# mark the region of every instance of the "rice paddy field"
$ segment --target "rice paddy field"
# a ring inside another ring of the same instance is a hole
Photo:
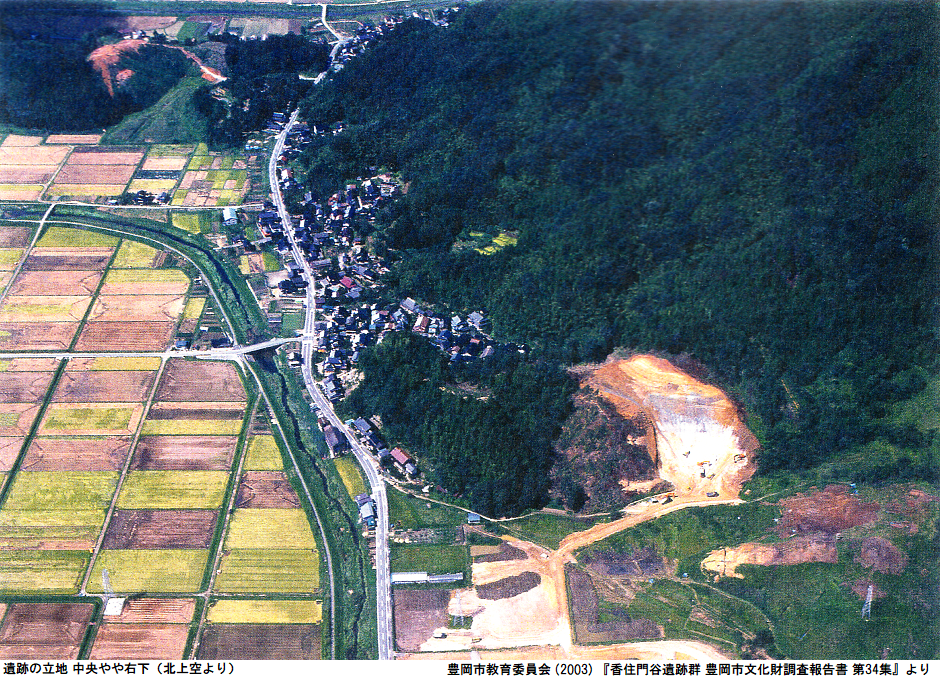
[[[205,145],[175,144],[100,145],[101,135],[64,135],[32,136],[9,134],[0,142],[0,200],[36,201],[41,198],[80,201],[100,204],[123,194],[143,190],[158,195],[165,192],[173,196],[173,204],[214,207],[241,203],[248,189],[246,161],[238,155],[211,153]]]
[[[49,224],[31,249],[31,226],[0,222],[0,270],[7,261],[9,290],[0,305],[0,350],[25,354],[0,360],[0,619],[17,597],[102,593],[105,574],[115,592],[133,596],[119,618],[102,618],[99,602],[78,596],[68,605],[88,607],[88,616],[74,622],[68,644],[52,638],[16,646],[17,656],[116,659],[182,658],[192,638],[206,637],[210,652],[320,657],[320,550],[306,513],[283,470],[282,455],[272,436],[242,434],[254,400],[233,363],[169,358],[164,353],[181,319],[201,317],[206,298],[189,296],[191,281],[182,270],[165,267],[165,252],[131,240]],[[147,169],[168,171],[186,149],[168,148],[145,156]],[[92,352],[66,361],[28,355],[29,350]],[[82,167],[105,166],[116,159],[100,150],[95,158],[83,158]],[[208,594],[211,607],[204,619],[196,613],[196,594]],[[109,354],[127,350],[155,352],[153,356],[131,357]],[[99,626],[93,642],[82,642],[90,623]],[[28,614],[44,615],[42,602],[30,603]],[[278,595],[279,600],[244,599],[244,595]],[[273,639],[272,649],[254,648],[259,639]],[[236,159],[229,166],[205,170],[233,173]],[[0,637],[0,655],[8,650]],[[193,221],[201,229],[202,215]]]

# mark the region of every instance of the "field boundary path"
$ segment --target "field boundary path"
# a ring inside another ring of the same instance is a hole
[[[48,208],[38,223],[32,239],[29,245],[24,251],[7,284],[0,294],[0,305],[4,302],[14,282],[19,274],[29,255],[35,246],[44,227],[46,221],[53,211],[56,205],[53,202]]]

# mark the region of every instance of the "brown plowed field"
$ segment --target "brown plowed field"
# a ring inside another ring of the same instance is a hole
[[[79,326],[79,322],[46,322],[24,323],[6,323],[0,322],[0,350],[66,350]]]
[[[275,471],[246,471],[243,476],[238,492],[236,504],[237,508],[295,508],[300,507],[300,502],[298,497],[284,473]]]
[[[90,271],[70,270],[68,271],[24,271],[17,278],[11,287],[9,293],[11,295],[33,295],[38,296],[59,294],[64,290],[73,291],[82,294],[93,294],[97,288],[102,275],[100,271]]]
[[[8,226],[0,227],[0,247],[4,248],[13,247],[24,247],[29,244],[32,236],[32,229],[26,227]]]
[[[179,623],[186,624],[192,620],[195,609],[195,599],[189,598],[170,598],[138,598],[127,601],[120,615],[108,618],[108,623],[161,623],[174,624]]]
[[[135,470],[228,470],[231,466],[238,437],[231,436],[154,436],[140,438],[131,467]]]
[[[58,165],[43,165],[21,166],[0,165],[0,183],[9,184],[46,184],[52,177],[58,168]]]
[[[210,547],[219,512],[212,510],[116,510],[108,527],[103,545],[104,549],[185,549],[189,548],[204,549]]]
[[[97,144],[103,135],[97,134],[54,134],[48,136],[46,140],[46,144]]]
[[[68,370],[62,375],[53,398],[53,402],[110,402],[114,403],[133,402],[142,402],[146,400],[156,375],[152,372],[140,371],[74,371]]]
[[[287,625],[273,624],[226,624],[209,626],[205,629],[197,654],[197,658],[206,660],[217,659],[238,659],[271,660],[277,659],[304,660],[320,659],[320,629],[318,625],[298,624]]]
[[[157,399],[163,401],[244,401],[246,396],[238,373],[234,366],[226,362],[215,362],[172,360],[166,366],[157,394]]]
[[[35,135],[22,135],[10,134],[5,138],[0,146],[5,147],[13,147],[36,146],[42,143],[43,137]]]
[[[0,438],[0,473],[9,471],[14,463],[18,455],[25,437],[23,436],[15,436],[13,437],[4,437]],[[2,483],[0,483],[0,489],[2,489]]]
[[[35,438],[27,451],[23,461],[22,468],[29,471],[116,471],[122,468],[130,448],[131,438],[124,436],[118,437],[84,438]]]
[[[189,280],[185,278],[175,281],[120,282],[114,283],[112,277],[106,280],[101,289],[100,294],[106,296],[135,295],[150,295],[154,296],[161,295],[177,297],[185,294],[189,287]]]
[[[109,184],[113,185],[127,183],[133,175],[135,166],[128,164],[74,164],[71,160],[56,174],[55,184]]]
[[[189,631],[188,624],[145,624],[123,623],[103,623],[98,633],[88,659],[102,660],[113,659],[182,659]]]
[[[135,166],[143,157],[144,151],[118,151],[104,150],[100,148],[76,149],[69,158],[67,166],[74,165],[126,165]]]
[[[59,361],[55,358],[41,358],[17,357],[0,361],[3,367],[3,372],[53,372],[58,366]]]
[[[47,146],[11,147],[3,144],[0,148],[0,165],[26,166],[33,165],[60,165],[71,149],[67,146]]]
[[[79,645],[50,645],[6,644],[0,643],[0,659],[39,659],[43,660],[60,659],[77,659],[80,649]]]
[[[76,344],[77,351],[115,351],[126,350],[149,351],[165,349],[175,329],[175,322],[87,322]]]
[[[111,258],[111,248],[107,248],[107,253],[83,253],[79,252],[69,253],[58,252],[43,248],[44,249],[34,249],[24,263],[23,271],[47,271],[60,270],[77,271],[104,270]]]
[[[40,404],[16,403],[0,403],[0,436],[26,436],[40,408]]]
[[[56,603],[14,603],[9,606],[8,612],[0,629],[0,644],[9,645],[45,645],[80,644],[95,607],[90,604]]]
[[[448,606],[450,599],[450,591],[445,589],[394,589],[393,594],[393,602],[395,637],[397,647],[404,651],[418,651],[425,640],[432,637],[435,630],[442,627],[447,627],[449,623]]]
[[[188,157],[167,156],[169,157],[152,157],[145,160],[142,167],[143,170],[184,170],[188,162]]]
[[[109,296],[98,296],[88,320],[98,322],[114,321],[133,322],[170,320],[175,321],[182,312],[184,301],[183,297],[178,295],[113,295]]]
[[[0,372],[0,403],[13,403],[38,402],[42,400],[53,376],[51,372]]]

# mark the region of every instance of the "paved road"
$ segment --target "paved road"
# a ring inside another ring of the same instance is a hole
[[[376,593],[378,648],[378,659],[385,660],[394,658],[394,641],[392,633],[390,573],[388,543],[388,511],[385,485],[374,459],[335,413],[332,405],[316,385],[311,369],[313,355],[316,345],[315,320],[316,316],[315,295],[315,276],[293,236],[293,229],[277,181],[277,160],[282,153],[284,142],[298,115],[296,110],[278,137],[269,164],[269,179],[276,206],[296,260],[302,267],[303,277],[308,283],[307,290],[305,323],[301,346],[303,359],[302,371],[305,385],[315,404],[327,419],[348,437],[354,455],[366,473],[377,508],[376,543]]]

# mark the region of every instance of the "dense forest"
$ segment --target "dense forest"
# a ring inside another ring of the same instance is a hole
[[[113,97],[108,91],[101,76],[88,60],[88,55],[102,43],[118,41],[120,37],[110,29],[98,28],[77,36],[44,35],[10,30],[0,21],[0,118],[0,122],[20,127],[60,131],[78,131],[100,129],[117,123],[125,116],[150,106],[177,83],[193,64],[179,51],[147,44],[138,51],[125,53],[114,70],[129,69],[135,74],[116,89]]]
[[[301,113],[312,122],[346,121],[346,131],[307,150],[308,182],[321,193],[373,166],[397,170],[409,184],[407,196],[380,214],[373,245],[399,260],[388,280],[393,293],[461,311],[485,308],[499,337],[529,344],[543,367],[603,359],[615,347],[691,356],[711,369],[710,377],[740,400],[762,445],[761,469],[795,471],[852,460],[833,474],[936,479],[940,462],[935,431],[897,423],[897,404],[921,393],[937,368],[937,146],[938,6],[934,3],[487,2],[465,8],[449,29],[410,20],[305,100]],[[390,411],[379,395],[402,350],[379,347],[365,363],[366,380],[355,399],[435,462],[448,456],[451,443],[416,425],[412,406]],[[447,390],[414,384],[423,408],[443,412],[441,427],[469,421]],[[459,244],[469,231],[497,232],[518,230],[519,242],[487,257]],[[488,480],[498,481],[526,464],[547,467],[508,440],[494,439],[492,454],[505,460]],[[472,465],[472,455],[435,468],[439,479],[456,492],[468,489],[447,474]],[[515,511],[542,496],[534,479],[517,496],[494,511]],[[535,402],[519,404],[514,416],[535,416]],[[458,378],[428,366],[441,385]],[[564,414],[554,409],[542,418],[556,426]],[[508,406],[495,395],[486,407]]]
[[[229,148],[242,146],[246,133],[263,129],[275,111],[289,111],[310,91],[311,81],[299,79],[299,72],[321,72],[329,66],[329,46],[323,42],[292,34],[282,36],[272,35],[263,41],[241,41],[233,36],[226,36],[225,58],[228,79],[225,83],[226,97],[221,99],[212,96],[212,86],[205,86],[193,94],[196,108],[209,121],[207,141],[212,148]]]

